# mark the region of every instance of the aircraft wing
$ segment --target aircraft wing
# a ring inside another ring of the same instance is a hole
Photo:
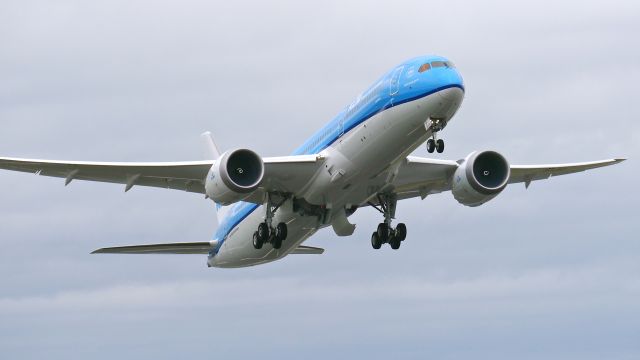
[[[74,180],[84,180],[113,183],[125,184],[125,192],[135,186],[147,186],[183,190],[198,193],[204,193],[204,180],[213,162],[212,160],[205,161],[153,163],[116,162],[94,162],[42,160],[11,158],[0,158],[0,169],[33,173],[37,175],[65,178],[65,186]]]
[[[454,161],[440,160],[409,156],[400,167],[393,183],[394,192],[399,200],[418,196],[423,198],[429,195],[451,190],[450,181],[459,164]],[[616,164],[626,159],[610,159],[598,161],[563,164],[531,165],[511,165],[511,172],[509,183],[524,183],[528,187],[531,181],[547,179],[552,176],[564,175]]]
[[[527,187],[528,187],[531,181],[548,179],[549,177],[562,175],[580,172],[601,167],[613,165],[624,161],[625,159],[618,158],[616,159],[612,159],[597,161],[576,163],[562,164],[534,165],[512,165],[509,183],[519,183],[524,182]]]
[[[125,185],[125,191],[129,190],[134,186],[146,186],[180,190],[197,193],[205,193],[204,185],[207,174],[215,160],[179,162],[99,162],[67,161],[7,158],[0,157],[0,169],[10,170],[31,173],[38,175],[56,177],[65,179],[65,186],[74,180],[83,180],[121,184]],[[295,193],[310,181],[317,170],[319,159],[316,155],[293,156],[264,158],[265,176],[261,186],[247,201],[262,203],[264,191]]]

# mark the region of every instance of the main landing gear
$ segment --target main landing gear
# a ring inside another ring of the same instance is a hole
[[[286,240],[288,233],[287,224],[283,222],[278,223],[275,228],[272,226],[273,220],[273,215],[278,208],[287,200],[283,199],[279,204],[273,206],[270,195],[267,195],[266,212],[265,221],[259,224],[257,231],[254,232],[253,237],[253,245],[255,249],[261,249],[265,243],[271,243],[274,249],[280,249],[284,240]]]
[[[266,222],[261,222],[258,227],[258,230],[254,232],[253,237],[253,245],[255,249],[261,249],[265,243],[271,243],[274,249],[280,249],[283,241],[287,238],[287,227],[286,223],[281,222],[274,228],[270,227]]]
[[[406,239],[407,230],[405,223],[399,223],[395,229],[391,226],[391,221],[395,216],[396,205],[397,201],[393,195],[378,195],[379,207],[372,203],[368,203],[384,215],[385,220],[377,226],[377,230],[371,235],[371,244],[374,249],[380,249],[382,245],[386,243],[390,244],[391,248],[395,250],[399,249],[402,241]]]

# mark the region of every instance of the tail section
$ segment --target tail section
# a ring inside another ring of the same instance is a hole
[[[205,152],[205,156],[209,159],[213,160],[217,160],[221,154],[219,148],[216,143],[211,132],[208,131],[201,134],[201,138],[203,142]]]

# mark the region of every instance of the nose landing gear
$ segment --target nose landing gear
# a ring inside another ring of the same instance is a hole
[[[441,119],[429,119],[427,127],[428,130],[431,130],[432,134],[432,138],[428,139],[426,145],[428,153],[432,153],[436,150],[439,154],[443,152],[445,147],[443,139],[437,139],[437,133],[443,129],[446,125],[445,120]]]
[[[405,223],[399,223],[395,229],[391,225],[391,221],[395,216],[396,205],[397,201],[394,196],[385,194],[383,195],[378,195],[379,207],[372,203],[368,203],[383,214],[385,218],[384,222],[379,224],[376,231],[371,235],[371,244],[374,249],[380,249],[382,245],[386,243],[390,244],[391,248],[395,250],[399,249],[402,241],[406,239],[407,230]]]
[[[442,153],[444,150],[444,141],[441,139],[435,139],[435,134],[434,132],[433,138],[428,139],[426,144],[427,150],[430,154],[434,152],[434,150],[438,152],[438,153]]]

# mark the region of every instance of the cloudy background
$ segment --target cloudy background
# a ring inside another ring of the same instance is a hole
[[[198,195],[158,189],[135,188],[125,195],[120,185],[75,182],[65,189],[63,180],[1,171],[0,175],[0,359],[135,358],[335,358],[536,359],[636,359],[640,357],[640,241],[639,190],[640,133],[637,85],[640,81],[640,4],[636,1],[436,2],[414,1],[363,2],[133,1],[8,1],[0,2],[0,156],[109,161],[177,161],[203,158],[198,134],[211,129],[222,148],[245,146],[267,156],[286,155],[384,72],[409,57],[434,53],[452,58],[464,76],[468,91],[461,111],[443,134],[448,146],[443,158],[459,159],[475,149],[501,150],[513,164],[568,162],[624,156],[632,159],[620,165],[534,184],[527,191],[520,185],[507,188],[499,198],[475,210],[458,205],[449,193],[401,203],[397,216],[409,226],[409,237],[399,251],[370,249],[369,235],[381,218],[373,209],[362,209],[352,217],[359,224],[354,237],[339,238],[326,228],[308,242],[326,248],[324,256],[292,256],[265,266],[234,270],[208,269],[203,256],[89,256],[98,247],[141,243],[209,240],[216,227],[213,206]],[[422,147],[415,155],[428,155]]]

